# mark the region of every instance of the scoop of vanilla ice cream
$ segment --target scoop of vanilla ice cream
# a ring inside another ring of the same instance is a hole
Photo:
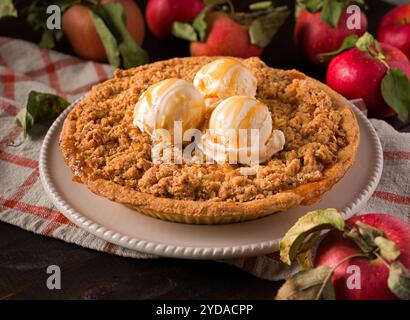
[[[198,128],[203,120],[206,108],[203,98],[198,90],[189,82],[185,80],[174,78],[170,78],[157,83],[151,86],[142,94],[134,108],[133,124],[139,128],[143,132],[153,135],[156,129],[164,129],[172,131],[174,127],[175,121],[181,121],[183,131],[193,128]]]
[[[222,100],[232,96],[242,96],[255,97],[257,86],[257,80],[250,70],[238,60],[230,58],[221,58],[223,59],[218,59],[202,67],[197,73],[194,79],[194,85],[202,94],[205,100],[207,107],[212,109]]]
[[[202,138],[202,142],[201,147],[208,160],[211,159],[219,163],[229,162],[239,163],[249,165],[254,165],[268,161],[273,155],[283,149],[285,142],[285,137],[282,131],[278,130],[272,130],[272,120],[271,115],[266,105],[254,98],[243,96],[233,96],[222,101],[212,112],[209,122],[209,128],[206,134]]]

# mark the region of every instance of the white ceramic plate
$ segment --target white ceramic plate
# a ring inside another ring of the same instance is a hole
[[[377,136],[369,121],[357,108],[353,106],[360,125],[361,142],[355,163],[342,180],[325,194],[321,202],[312,206],[298,207],[257,220],[235,224],[211,226],[203,225],[191,225],[167,222],[143,215],[124,206],[95,195],[83,185],[72,181],[72,174],[64,162],[59,149],[59,136],[64,119],[75,103],[74,102],[54,123],[49,130],[44,141],[40,156],[40,174],[43,185],[47,194],[60,211],[75,224],[93,234],[115,244],[147,253],[170,257],[200,259],[219,259],[257,255],[277,251],[280,239],[299,217],[312,209],[333,207],[337,208],[346,219],[352,216],[369,198],[378,184],[382,170],[383,162],[381,145]]]

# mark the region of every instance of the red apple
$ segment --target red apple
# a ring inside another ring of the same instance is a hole
[[[381,82],[386,74],[387,68],[385,64],[381,61],[372,57],[368,52],[361,51],[357,48],[353,48],[340,54],[331,60],[327,73],[327,84],[336,91],[349,99],[362,98],[364,101],[369,111],[369,116],[374,117],[385,117],[393,115],[395,111],[389,107],[383,98],[381,91]],[[406,56],[399,50],[387,44],[381,43],[381,50],[386,58],[385,62],[391,67],[401,69],[407,76],[410,80],[410,63]]]
[[[157,37],[163,39],[171,38],[172,23],[176,21],[181,22],[194,19],[205,6],[203,0],[149,0],[146,9],[146,18],[148,26],[152,33]]]
[[[354,258],[348,260],[336,268],[332,281],[334,286],[337,299],[362,300],[377,300],[398,299],[389,289],[387,283],[389,269],[380,259],[368,260],[361,258]],[[394,242],[401,253],[398,259],[406,268],[410,268],[410,224],[398,218],[389,215],[381,214],[366,214],[349,219],[346,224],[352,228],[357,220],[376,228],[384,232],[386,238]],[[348,238],[343,237],[342,233],[338,231],[330,231],[320,243],[315,260],[315,266],[327,265],[332,267],[336,265],[343,259],[361,252],[356,244]],[[348,289],[347,284],[348,278],[353,275],[346,272],[348,267],[352,265],[359,266],[361,281],[361,289]]]
[[[319,55],[325,53],[337,50],[341,45],[346,37],[353,34],[360,36],[367,30],[367,19],[365,14],[361,11],[360,29],[351,30],[347,28],[347,19],[349,18],[349,14],[344,9],[339,20],[337,28],[334,28],[325,22],[321,20],[321,12],[310,13],[306,10],[302,10],[297,19],[294,34],[294,38],[295,44],[308,61],[314,64],[324,64],[327,63],[319,60]]]
[[[106,60],[106,55],[104,47],[91,18],[91,11],[85,6],[77,4],[70,7],[63,15],[62,22],[62,26],[64,33],[68,40],[74,52],[79,56],[83,58],[102,62]]]
[[[387,43],[401,50],[410,60],[410,4],[407,4],[397,7],[386,14],[383,18],[379,26],[378,31],[378,39],[382,42]]]
[[[79,4],[75,4],[68,9],[63,15],[62,24],[63,31],[69,42],[74,52],[79,56],[86,59],[103,62],[107,60],[106,52],[92,20],[90,9],[83,5]],[[141,45],[143,41],[145,33],[144,21],[140,10],[133,0],[102,0],[101,3],[121,3],[126,16],[126,25],[131,35],[138,44]]]
[[[246,58],[253,56],[259,56],[263,53],[263,48],[251,44],[248,29],[232,20],[229,16],[221,12],[213,12],[208,15],[207,18],[208,25],[206,38],[204,42],[191,42],[190,49],[192,56],[232,56]]]

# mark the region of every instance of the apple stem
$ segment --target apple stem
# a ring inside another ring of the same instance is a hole
[[[389,71],[390,67],[388,64],[384,59],[378,58],[378,60],[382,62],[386,67]]]
[[[334,272],[340,265],[349,260],[355,258],[360,258],[358,257],[367,258],[368,260],[369,256],[368,255],[361,253],[360,254],[356,254],[346,257],[337,263],[331,270],[324,280],[315,298],[315,300],[319,300],[328,282],[331,278],[332,277]]]

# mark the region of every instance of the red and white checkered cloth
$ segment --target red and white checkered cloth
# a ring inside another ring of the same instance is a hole
[[[77,227],[56,210],[45,194],[39,180],[38,156],[46,128],[36,128],[25,143],[17,147],[9,146],[21,133],[21,128],[17,126],[14,117],[25,104],[29,91],[33,90],[56,93],[72,101],[89,90],[91,86],[112,77],[111,67],[103,64],[85,61],[53,51],[40,49],[35,45],[24,41],[0,37],[0,195],[0,220],[42,235],[52,237],[93,249],[127,257],[140,258],[153,257],[146,254],[123,248],[100,239]],[[410,210],[410,133],[399,133],[383,121],[371,120],[382,142],[384,153],[385,166],[380,184],[367,206],[361,212],[372,212],[389,213],[408,220]],[[243,259],[230,260],[226,262],[241,268],[261,278],[273,280],[284,279],[291,271],[278,261],[278,253]]]

